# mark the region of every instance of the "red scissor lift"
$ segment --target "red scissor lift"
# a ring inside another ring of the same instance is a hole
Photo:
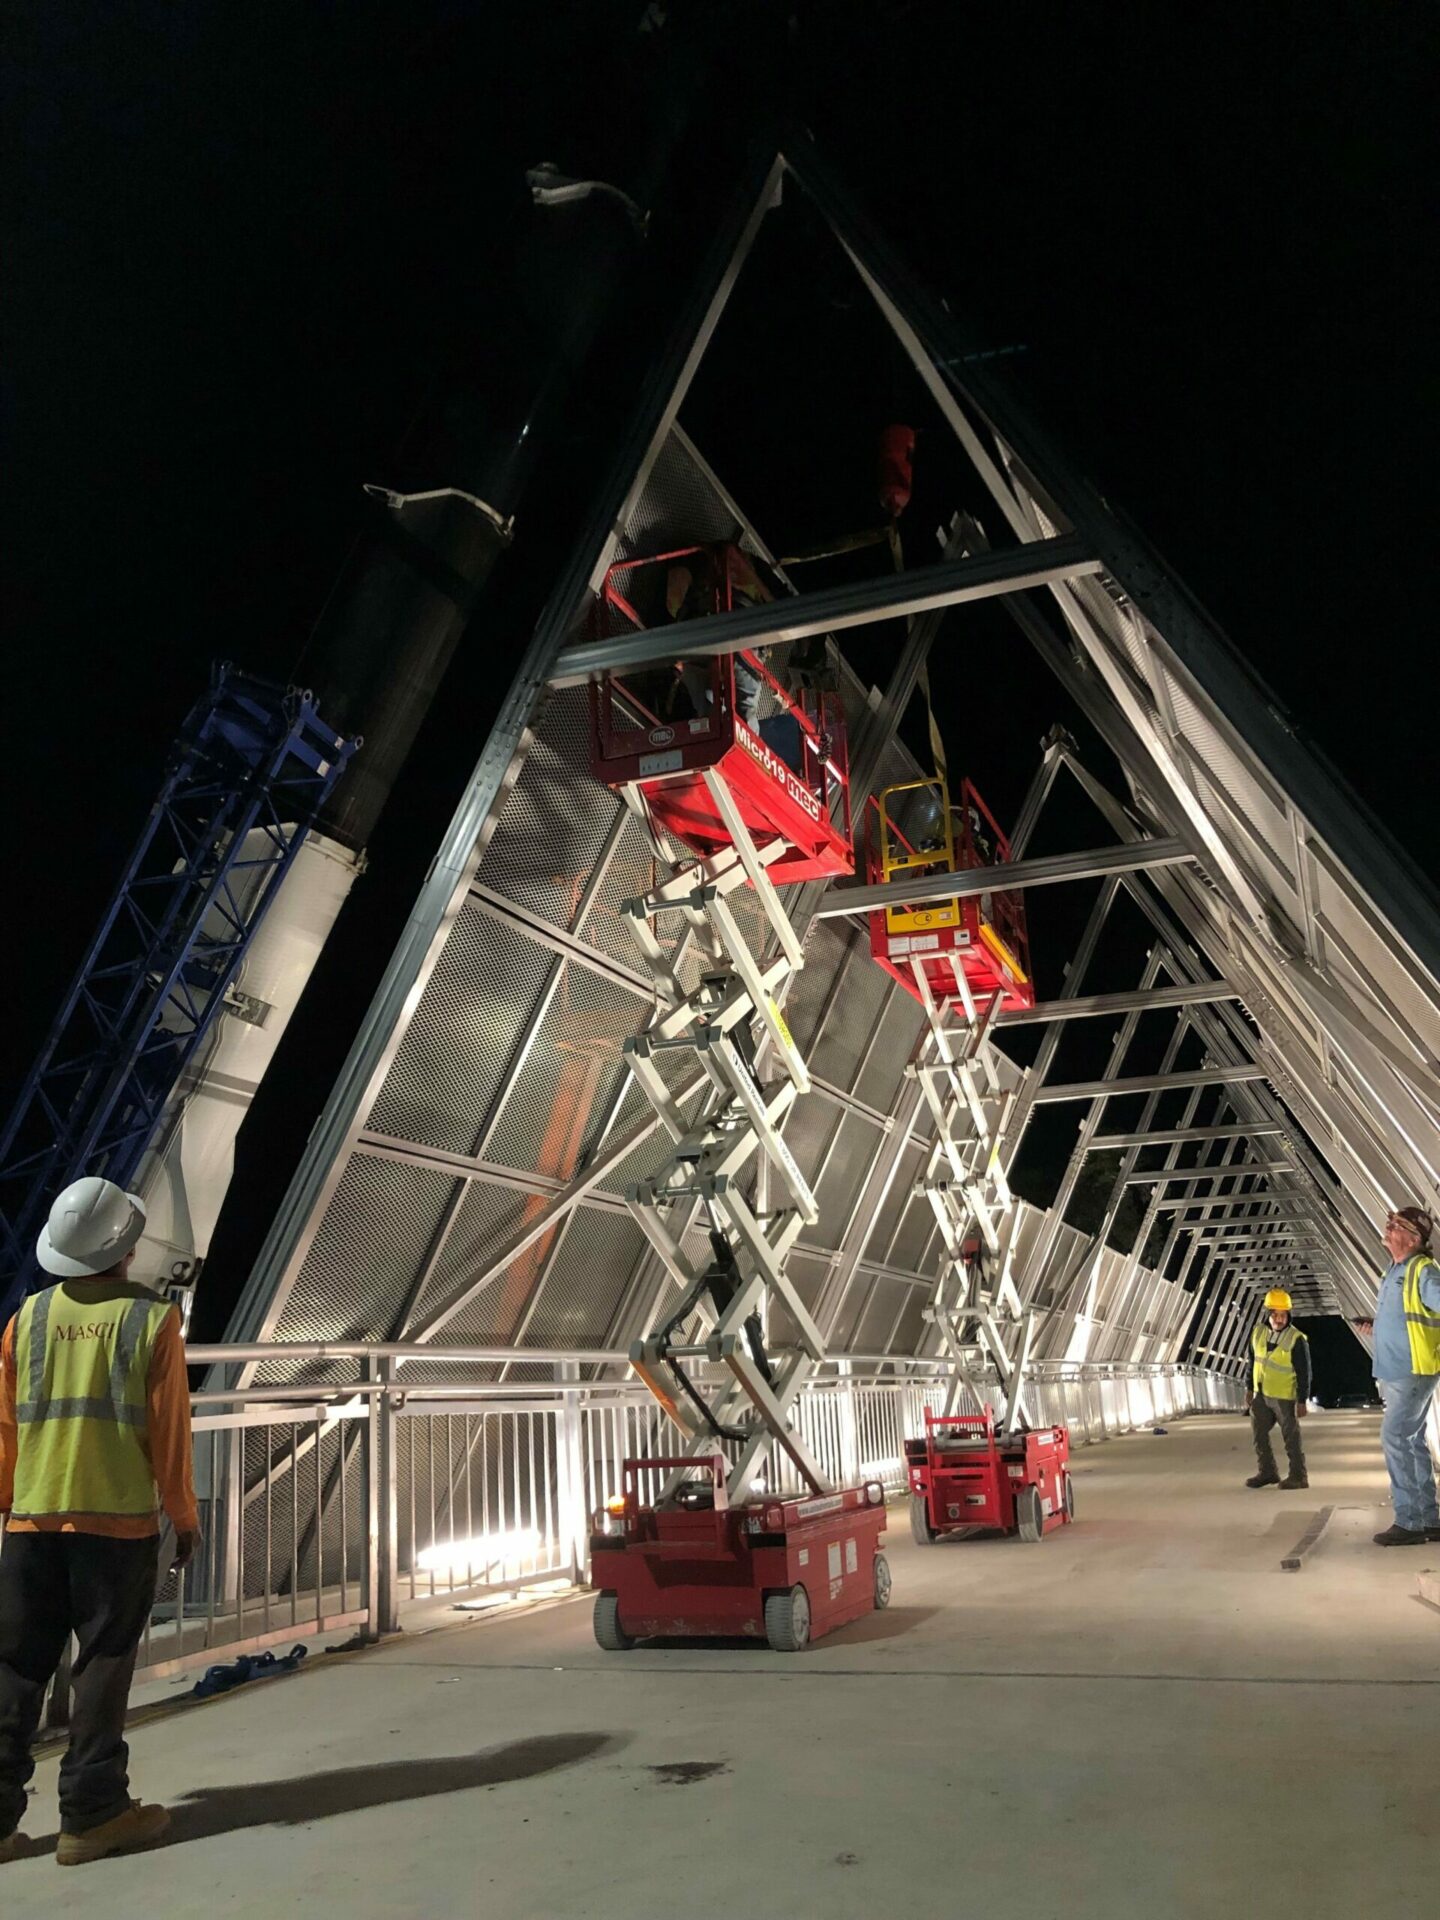
[[[1035,1542],[1074,1519],[1074,1497],[1069,1471],[1069,1430],[1060,1425],[999,1435],[992,1414],[943,1416],[926,1411],[924,1436],[905,1440],[912,1535],[918,1544],[930,1544],[941,1535],[976,1529],[1018,1533],[1024,1541]]]
[[[868,879],[887,885],[996,868],[997,886],[976,892],[891,903],[869,915],[872,956],[925,1007],[935,1054],[944,1090],[931,1106],[941,1132],[952,1116],[973,1116],[987,1094],[1002,1114],[1008,1112],[989,1033],[999,1011],[1035,1005],[1023,893],[1003,888],[1002,869],[1011,856],[1010,843],[970,780],[963,781],[954,807],[943,777],[894,785],[877,797],[867,852]],[[996,1171],[1002,1142],[998,1131],[988,1140],[971,1133],[955,1143],[967,1179],[955,1175],[956,1160],[938,1152],[932,1203],[948,1215],[949,1243],[960,1256],[943,1267],[932,1312],[948,1329],[956,1354],[985,1350],[1006,1391],[1004,1430],[997,1431],[994,1413],[936,1415],[927,1409],[924,1436],[905,1439],[912,1535],[922,1545],[950,1532],[995,1528],[1034,1541],[1073,1518],[1066,1427],[1023,1428],[1018,1411],[1025,1345],[1008,1352],[996,1308],[1007,1300],[1017,1316],[1020,1302],[1008,1275],[1009,1241],[1005,1239],[1000,1284],[987,1284],[977,1208],[988,1213],[992,1244],[997,1244],[999,1210],[1014,1203]],[[957,1099],[961,1071],[970,1075],[971,1100]],[[982,1397],[983,1381],[968,1380],[976,1398]]]
[[[727,1248],[747,1241],[761,1273],[769,1250],[735,1228],[737,1221],[769,1231],[781,1208],[760,1222],[731,1183],[720,1182],[711,1217],[718,1269],[694,1271],[690,1288],[656,1331],[631,1349],[632,1365],[692,1450],[673,1457],[623,1460],[621,1497],[595,1516],[591,1543],[596,1639],[611,1651],[650,1637],[763,1637],[777,1651],[792,1651],[889,1600],[890,1575],[881,1547],[887,1514],[881,1484],[831,1489],[783,1412],[793,1397],[789,1358],[766,1354],[755,1321],[728,1311],[735,1266]],[[760,654],[748,652],[596,676],[590,687],[593,774],[612,789],[637,788],[655,825],[716,869],[737,844],[724,812],[732,804],[749,843],[742,856],[779,886],[854,871],[843,709],[838,694],[811,685],[787,692]],[[749,557],[731,544],[689,547],[614,564],[605,578],[598,609],[600,632],[613,636],[772,597]],[[714,945],[719,967],[670,1018],[675,1036],[659,1044],[696,1046],[724,1104],[729,1086],[753,1117],[775,1094],[740,1074],[709,1018],[746,970],[725,958],[735,924],[724,914],[730,931]],[[746,1461],[762,1441],[789,1455],[807,1486],[799,1495],[753,1494]],[[732,859],[719,889],[679,878],[647,897],[639,927],[683,894],[692,914],[703,896],[744,879]],[[716,1323],[708,1340],[685,1346],[677,1336],[708,1292]],[[684,1363],[706,1357],[731,1381],[708,1399],[690,1379]],[[803,1066],[774,1000],[767,997],[770,1031],[779,1059]],[[761,903],[781,952],[794,936],[773,893]],[[637,933],[662,982],[666,966],[653,939]],[[704,1451],[708,1435],[739,1450],[739,1461]],[[789,1178],[782,1141],[771,1164],[781,1183]],[[641,1047],[631,1066],[645,1088],[648,1056]],[[652,1079],[647,1090],[664,1117],[666,1090]],[[675,1240],[666,1259],[673,1272],[682,1266],[683,1247]],[[808,1191],[792,1159],[792,1193]],[[643,1223],[653,1242],[666,1236],[652,1219]]]
[[[591,1541],[592,1583],[597,1588],[596,1637],[606,1650],[624,1650],[643,1638],[764,1638],[775,1651],[796,1651],[889,1600],[889,1565],[879,1550],[886,1520],[883,1487],[877,1482],[831,1494],[727,1504],[725,1458],[718,1456],[625,1460],[623,1468],[623,1497],[597,1519]],[[642,1503],[639,1489],[642,1474],[678,1471],[691,1475],[665,1505]]]

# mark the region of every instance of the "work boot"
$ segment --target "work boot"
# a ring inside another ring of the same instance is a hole
[[[1427,1534],[1425,1530],[1412,1530],[1396,1524],[1373,1536],[1374,1544],[1385,1547],[1427,1544]]]
[[[1298,1490],[1307,1489],[1309,1485],[1307,1473],[1296,1473],[1292,1471],[1288,1476],[1279,1483],[1282,1490]]]
[[[170,1824],[169,1812],[161,1806],[148,1806],[136,1801],[124,1812],[104,1823],[79,1834],[62,1833],[57,1846],[56,1861],[59,1866],[72,1866],[139,1849],[152,1844],[163,1836]]]
[[[1246,1488],[1258,1488],[1280,1484],[1278,1473],[1270,1473],[1258,1473],[1245,1481]]]

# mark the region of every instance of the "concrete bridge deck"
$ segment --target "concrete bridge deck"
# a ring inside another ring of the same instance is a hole
[[[156,1915],[486,1916],[486,1920],[634,1920],[632,1916],[945,1920],[1221,1916],[1263,1905],[1268,1914],[1430,1916],[1436,1910],[1440,1615],[1416,1595],[1421,1570],[1440,1565],[1440,1548],[1380,1552],[1368,1536],[1386,1517],[1376,1417],[1345,1413],[1310,1419],[1310,1494],[1244,1491],[1250,1458],[1244,1421],[1219,1415],[1105,1443],[1078,1456],[1079,1525],[1035,1545],[988,1539],[915,1548],[899,1511],[890,1532],[895,1605],[794,1658],[738,1647],[597,1651],[584,1601],[437,1630],[138,1725],[132,1739],[135,1790],[177,1809],[171,1840],[153,1854],[61,1874],[39,1850],[56,1831],[55,1757],[43,1759],[26,1828],[33,1851],[2,1871],[5,1919],[156,1920]],[[1336,1510],[1300,1573],[1279,1565],[1323,1506]]]

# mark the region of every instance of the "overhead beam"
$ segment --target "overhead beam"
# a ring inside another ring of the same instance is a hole
[[[685,622],[573,645],[561,650],[548,679],[552,688],[583,685],[595,672],[625,672],[682,656],[689,661],[832,633],[893,618],[911,618],[934,610],[1026,591],[1097,573],[1100,568],[1077,535],[1066,534],[1005,549],[969,556]]]
[[[1293,1250],[1308,1248],[1326,1250],[1326,1243],[1315,1235],[1298,1233],[1292,1229],[1281,1228],[1269,1235],[1246,1235],[1228,1232],[1222,1227],[1213,1230],[1208,1228],[1196,1237],[1200,1243],[1221,1248],[1227,1255],[1249,1248],[1259,1249],[1282,1248]]]
[[[1286,1130],[1277,1124],[1246,1122],[1195,1128],[1179,1128],[1098,1135],[1092,1142],[1093,1151],[1113,1150],[1136,1145],[1163,1145],[1178,1142],[1247,1139],[1280,1134]]]
[[[1322,1227],[1325,1222],[1319,1218],[1316,1203],[1302,1200],[1299,1204],[1283,1207],[1277,1205],[1277,1196],[1263,1193],[1245,1193],[1213,1196],[1163,1198],[1155,1203],[1157,1212],[1194,1212],[1196,1219],[1184,1224],[1196,1224],[1200,1219],[1217,1220],[1225,1218],[1224,1209],[1265,1207],[1269,1210],[1263,1214],[1250,1213],[1245,1216],[1247,1224],[1259,1225],[1271,1222],[1313,1221]]]
[[[1270,1160],[1257,1162],[1207,1166],[1190,1165],[1134,1172],[1126,1177],[1125,1185],[1162,1184],[1185,1181],[1229,1179],[1240,1176],[1296,1171],[1294,1163],[1286,1160]],[[1269,1196],[1233,1194],[1225,1197],[1255,1200]]]
[[[996,891],[1008,892],[1149,869],[1188,864],[1194,856],[1177,837],[1157,837],[1098,849],[998,863],[984,867],[905,878],[871,885],[840,885],[828,887],[817,913],[820,918],[867,913],[886,907],[973,896]]]
[[[1011,1026],[1048,1023],[1052,1021],[1125,1014],[1132,1011],[1165,1010],[1189,1005],[1229,1000],[1238,997],[1237,990],[1221,982],[1209,983],[1186,983],[1151,989],[1138,989],[1038,1002],[1032,1007],[1007,1009],[998,1016],[996,1025]]]
[[[1268,1069],[1261,1066],[1217,1066],[1205,1068],[1124,1078],[1058,1084],[1041,1088],[1035,1095],[1035,1104],[1044,1104],[1163,1091],[1220,1084],[1232,1084],[1268,1078]],[[1146,1134],[1140,1137],[1149,1141],[1159,1136]]]

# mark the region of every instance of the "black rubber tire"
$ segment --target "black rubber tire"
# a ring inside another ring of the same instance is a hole
[[[593,1615],[593,1629],[597,1644],[605,1651],[626,1651],[634,1647],[636,1641],[620,1626],[617,1597],[613,1594],[602,1592],[596,1598]]]
[[[802,1651],[809,1644],[811,1619],[809,1597],[803,1585],[797,1585],[786,1592],[771,1594],[766,1598],[764,1612],[767,1639],[771,1649],[778,1652],[795,1653]]]
[[[933,1544],[937,1536],[930,1524],[928,1514],[928,1503],[924,1497],[912,1495],[909,1500],[909,1514],[912,1537],[919,1546]]]
[[[1015,1503],[1018,1535],[1020,1539],[1028,1543],[1037,1543],[1044,1538],[1045,1515],[1038,1487],[1028,1486],[1020,1489],[1016,1496]]]
[[[1065,1477],[1064,1498],[1064,1505],[1067,1521],[1073,1522],[1075,1518],[1076,1508],[1074,1485],[1072,1476],[1067,1472]]]
[[[877,1611],[884,1610],[890,1604],[892,1589],[892,1581],[888,1560],[883,1553],[877,1552],[874,1562],[874,1606]]]

